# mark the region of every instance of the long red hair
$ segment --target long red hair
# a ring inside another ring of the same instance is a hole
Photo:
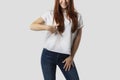
[[[59,3],[59,0],[55,0],[54,13],[53,19],[57,22],[55,23],[58,23],[59,24],[58,29],[59,32],[62,33],[63,33],[65,28],[64,25],[64,19],[62,9]],[[69,0],[69,5],[67,7],[67,16],[72,20],[72,24],[73,24],[71,28],[72,28],[71,31],[72,33],[75,32],[78,26],[78,14],[76,10],[75,12],[74,4],[73,0]]]

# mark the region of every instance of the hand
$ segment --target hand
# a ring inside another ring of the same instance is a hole
[[[54,25],[47,26],[49,27],[48,30],[49,31],[52,33],[58,32],[57,31],[57,27],[60,25],[58,24]]]
[[[65,63],[63,68],[64,68],[66,72],[68,70],[69,71],[71,67],[71,64],[74,68],[73,59],[71,56],[67,57],[62,63]]]

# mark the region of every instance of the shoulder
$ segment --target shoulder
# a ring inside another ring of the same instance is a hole
[[[53,10],[49,10],[45,12],[40,16],[44,19],[45,20],[46,20],[52,16],[53,14]]]
[[[77,12],[78,19],[79,21],[82,17],[82,13],[81,12]]]
[[[50,15],[53,15],[54,10],[49,10]]]
[[[79,28],[78,29],[84,26],[83,21],[82,15],[79,11],[78,13],[78,24]]]
[[[45,12],[44,15],[53,15],[53,10],[49,10]]]

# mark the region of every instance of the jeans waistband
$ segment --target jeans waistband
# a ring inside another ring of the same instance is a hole
[[[52,54],[50,55],[54,54],[52,55],[68,55],[70,54],[66,54],[58,52],[51,51],[45,48],[43,48],[43,52],[47,53],[47,52]]]

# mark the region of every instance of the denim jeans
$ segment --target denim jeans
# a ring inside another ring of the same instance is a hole
[[[56,68],[57,64],[58,66],[62,72],[64,76],[66,79],[67,80],[80,80],[78,74],[74,61],[73,60],[74,68],[72,65],[69,71],[65,71],[65,69],[63,69],[65,63],[62,63],[62,61],[70,55],[66,54],[63,54],[62,52],[62,54],[58,52],[54,52],[46,49],[47,48],[43,48],[43,50],[41,56],[41,66],[44,79],[45,80],[56,80]]]

